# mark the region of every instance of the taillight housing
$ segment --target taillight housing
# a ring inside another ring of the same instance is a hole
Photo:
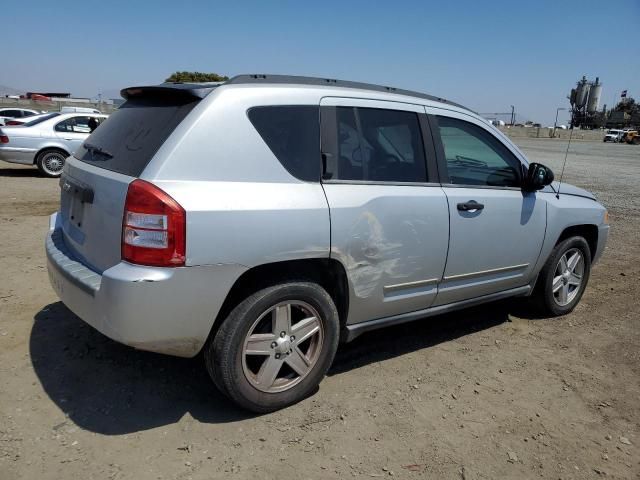
[[[9,137],[5,135],[0,135],[0,143],[7,144],[5,143],[9,143]]]
[[[10,121],[6,121],[5,124],[7,126],[13,126],[22,125],[23,123],[23,122],[15,120],[8,120]]]
[[[173,198],[156,186],[143,180],[137,179],[130,183],[128,188],[123,217],[122,240],[122,260],[132,263],[143,265],[169,267],[184,266],[186,251],[186,212]]]

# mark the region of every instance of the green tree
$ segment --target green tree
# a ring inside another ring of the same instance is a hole
[[[184,71],[178,71],[171,74],[164,82],[179,82],[183,83],[194,82],[212,82],[225,81],[229,79],[229,77],[215,73],[192,72]]]

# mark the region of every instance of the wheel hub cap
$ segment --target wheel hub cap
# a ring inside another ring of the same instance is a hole
[[[324,325],[317,311],[306,302],[291,300],[274,305],[259,316],[247,333],[242,352],[243,372],[251,385],[260,391],[272,393],[281,392],[293,387],[310,373],[320,357],[324,339]]]
[[[46,170],[52,173],[57,173],[62,169],[63,165],[63,159],[56,154],[51,154],[44,158],[44,166]]]
[[[277,344],[274,350],[275,353],[284,354],[288,354],[291,349],[292,343],[289,339],[285,338],[279,338],[276,342]]]

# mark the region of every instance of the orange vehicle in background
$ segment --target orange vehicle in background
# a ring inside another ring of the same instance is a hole
[[[622,140],[626,142],[626,143],[636,145],[640,145],[640,133],[636,130],[630,130],[625,133],[625,135]]]

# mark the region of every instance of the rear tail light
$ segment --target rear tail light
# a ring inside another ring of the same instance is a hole
[[[122,243],[122,259],[131,263],[144,265],[172,267],[185,265],[186,234],[186,214],[183,208],[171,197],[159,188],[150,183],[139,179],[133,181],[129,186],[126,199],[123,220]]]
[[[5,124],[7,126],[11,126],[22,125],[23,123],[24,122],[13,120],[8,120],[10,121],[6,121]]]
[[[5,135],[0,135],[0,143],[7,144],[5,143],[9,143],[9,137]]]

